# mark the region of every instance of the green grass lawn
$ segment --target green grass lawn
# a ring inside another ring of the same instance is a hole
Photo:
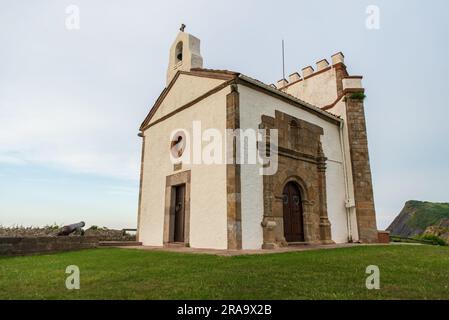
[[[263,255],[227,257],[116,249],[98,249],[49,255],[22,257],[0,257],[0,299],[449,299],[449,248],[428,246],[371,246],[351,248]],[[65,270],[68,265],[78,265],[81,273],[81,289],[70,291],[65,288]],[[381,289],[370,291],[365,288],[366,268],[370,265],[379,265],[381,274]]]

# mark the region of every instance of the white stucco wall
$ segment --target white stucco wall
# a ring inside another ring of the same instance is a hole
[[[152,118],[150,124],[156,121],[170,113],[213,89],[225,81],[216,79],[193,76],[191,75],[181,74],[178,79],[174,84],[169,93],[165,98]]]
[[[331,69],[315,75],[302,81],[293,84],[284,89],[285,92],[311,104],[319,107],[323,107],[332,104],[337,99],[336,74],[335,69],[331,67]]]
[[[221,91],[180,112],[165,120],[156,124],[145,131],[145,157],[143,175],[142,196],[139,229],[139,239],[144,245],[157,246],[163,246],[164,213],[166,177],[175,174],[169,153],[170,147],[170,135],[174,129],[184,129],[192,135],[192,121],[201,121],[202,130],[209,128],[214,128],[219,130],[224,134],[226,126],[226,95],[231,91],[228,87]],[[181,171],[191,170],[190,228],[190,247],[197,248],[227,249],[227,215],[226,182],[226,166],[222,164],[218,165],[188,165],[184,163]],[[206,91],[218,81],[200,78],[184,77],[177,80],[180,84],[175,84],[164,104],[171,110],[181,106],[187,101],[193,97],[193,93],[188,94],[184,91],[193,92]],[[195,88],[189,89],[192,82],[195,82]],[[166,109],[158,114],[166,113],[168,109]]]
[[[337,102],[333,108],[327,111],[333,114],[338,116],[343,119],[343,126],[341,134],[343,139],[343,147],[345,154],[344,158],[345,162],[345,167],[347,175],[346,185],[347,189],[345,193],[345,197],[347,198],[348,204],[347,208],[351,223],[350,224],[350,230],[351,236],[353,241],[358,241],[359,239],[357,223],[357,217],[355,207],[355,203],[354,186],[352,174],[352,166],[350,154],[349,137],[347,122],[346,105],[343,98],[338,102]]]
[[[326,175],[327,185],[327,199],[329,219],[332,225],[332,239],[338,243],[347,242],[347,222],[345,204],[345,185],[342,155],[340,141],[339,125],[329,122],[310,112],[291,105],[264,93],[239,85],[240,99],[240,123],[242,129],[257,128],[261,121],[261,115],[275,116],[275,109],[322,127],[324,131],[322,138],[323,151],[328,159]],[[259,173],[259,165],[242,165],[241,169],[242,189],[242,242],[244,249],[259,249],[263,242],[263,237],[261,224],[263,217],[263,178]]]

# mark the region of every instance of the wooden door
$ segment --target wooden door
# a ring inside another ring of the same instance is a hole
[[[295,183],[291,182],[285,186],[283,194],[283,205],[284,227],[284,231],[285,237],[287,242],[304,242],[303,214],[302,201],[300,191],[298,186]]]
[[[178,242],[182,243],[185,242],[185,185],[175,186],[175,212],[174,235],[174,242]]]

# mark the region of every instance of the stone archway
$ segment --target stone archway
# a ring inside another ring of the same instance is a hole
[[[297,175],[295,170],[291,168],[285,168],[279,172],[277,176],[268,177],[264,177],[264,194],[265,215],[262,224],[264,235],[264,240],[263,249],[271,249],[288,246],[289,242],[304,242],[309,244],[324,243],[321,239],[319,206],[316,188],[313,183],[307,183]],[[293,184],[297,186],[300,196],[302,212],[303,230],[303,241],[290,241],[285,236],[284,201],[284,189],[288,184]]]
[[[283,197],[284,188],[289,184],[295,184],[298,188],[300,193],[301,201],[303,225],[303,232],[304,240],[298,242],[313,243],[320,243],[319,220],[318,206],[317,193],[312,183],[308,182],[297,175],[297,171],[293,168],[286,169],[285,169],[280,172],[278,182],[273,184],[273,192],[276,200],[273,209],[277,216],[277,223],[276,242],[282,246],[287,246],[290,241],[285,237],[284,230],[285,229],[284,222]]]
[[[327,213],[326,180],[326,160],[321,145],[321,137],[323,129],[315,125],[280,112],[276,110],[275,117],[262,116],[261,128],[268,129],[278,129],[279,134],[278,149],[278,171],[273,175],[263,177],[264,217],[262,222],[263,232],[263,248],[268,249],[289,245],[284,233],[284,188],[289,183],[295,183],[300,191],[302,208],[304,242],[311,244],[323,244],[332,243],[331,236],[331,229]],[[289,132],[289,125],[292,121],[296,122],[298,129],[295,134],[299,135],[293,140]]]

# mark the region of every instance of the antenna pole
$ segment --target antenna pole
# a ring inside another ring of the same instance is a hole
[[[285,50],[284,39],[282,39],[282,62],[283,74],[283,78],[281,79],[285,79]]]

